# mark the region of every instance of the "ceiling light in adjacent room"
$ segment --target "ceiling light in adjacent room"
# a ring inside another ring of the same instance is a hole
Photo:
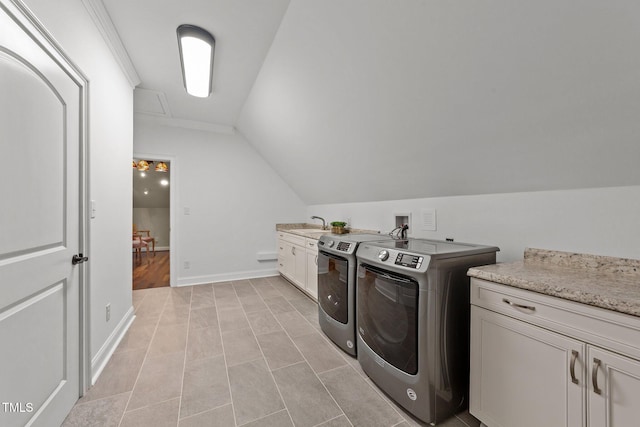
[[[148,162],[144,160],[140,160],[137,164],[137,169],[140,171],[148,171],[149,169],[149,164]]]
[[[212,90],[212,82],[213,60],[215,41],[214,37],[208,32],[200,27],[184,24],[177,27],[178,42],[184,83],[187,93],[193,96],[205,98],[211,94]]]
[[[143,192],[146,196],[147,195],[149,194],[149,190],[146,188],[144,188]]]
[[[165,179],[164,179],[160,181],[160,184],[164,186],[168,186],[169,185],[169,181]]]
[[[161,161],[160,161],[156,164],[155,169],[155,171],[158,172],[167,172],[168,170],[168,166],[165,162]]]

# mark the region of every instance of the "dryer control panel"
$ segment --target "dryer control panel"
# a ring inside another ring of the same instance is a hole
[[[410,254],[402,253],[398,253],[395,262],[396,265],[400,265],[406,267],[418,269],[422,265],[423,257]]]

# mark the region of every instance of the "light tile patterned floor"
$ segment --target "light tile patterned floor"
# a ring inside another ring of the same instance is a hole
[[[383,427],[420,425],[381,393],[359,367],[357,361],[341,351],[323,335],[319,328],[316,303],[279,276],[179,288],[161,288],[133,291],[136,319],[93,388],[76,404],[64,423],[64,427],[81,426],[145,427],[244,426],[248,427],[321,426],[331,427],[350,426]],[[448,427],[477,427],[480,423],[465,412],[439,425]]]

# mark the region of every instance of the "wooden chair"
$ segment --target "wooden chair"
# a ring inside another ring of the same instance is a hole
[[[132,238],[132,246],[135,251],[136,256],[141,257],[142,249],[142,248],[146,248],[146,255],[148,259],[148,244],[143,240],[141,236],[133,234]]]
[[[150,230],[138,230],[136,224],[133,224],[133,235],[136,236],[140,237],[142,241],[144,241],[147,245],[150,243],[152,244],[152,248],[154,256],[155,256],[155,238],[151,236],[150,235]],[[142,234],[146,233],[146,236]],[[148,252],[148,247],[147,250]]]

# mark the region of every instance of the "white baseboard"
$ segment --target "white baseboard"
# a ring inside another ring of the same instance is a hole
[[[277,276],[279,273],[275,267],[270,269],[246,271],[203,276],[195,276],[178,278],[177,283],[177,287],[222,282],[236,280],[242,280],[265,277]]]
[[[91,364],[91,385],[94,385],[120,342],[135,319],[134,308],[132,306],[123,317],[104,343],[100,349],[92,359]]]

